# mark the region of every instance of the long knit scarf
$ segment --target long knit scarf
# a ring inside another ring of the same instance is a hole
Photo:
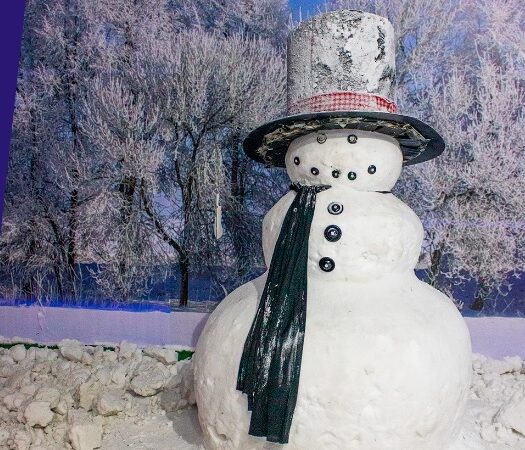
[[[331,186],[304,186],[295,183],[290,187],[298,193],[286,213],[272,257],[264,290],[253,322],[245,343],[237,378],[237,389],[248,395],[248,410],[252,411],[249,434],[255,436],[265,436],[269,442],[287,443],[297,398],[306,320],[308,242],[316,201],[316,195]]]

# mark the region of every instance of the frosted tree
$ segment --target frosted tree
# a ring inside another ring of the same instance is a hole
[[[198,2],[154,0],[56,0],[28,1],[11,157],[4,230],[0,244],[4,272],[11,274],[11,293],[22,291],[29,296],[41,295],[82,296],[82,267],[89,263],[101,294],[126,299],[143,293],[155,267],[182,264],[182,303],[186,302],[190,259],[196,271],[218,265],[247,267],[260,260],[254,249],[259,238],[260,211],[279,187],[272,177],[268,180],[245,159],[240,146],[247,130],[283,109],[284,69],[280,49],[286,26],[286,2],[274,0],[259,2]],[[211,228],[217,194],[224,210],[225,236],[217,242]],[[235,230],[245,230],[242,239],[232,239]]]
[[[433,194],[425,205],[426,216],[430,224],[427,247],[430,261],[429,274],[434,281],[440,275],[446,280],[457,281],[466,276],[476,278],[478,288],[470,308],[481,310],[491,293],[504,292],[512,281],[512,275],[517,276],[524,270],[523,257],[524,234],[522,221],[525,213],[522,200],[525,141],[523,137],[525,93],[524,88],[522,43],[508,34],[508,29],[523,29],[523,15],[519,10],[510,16],[494,2],[483,2],[474,23],[469,25],[480,33],[471,41],[471,51],[464,52],[471,57],[471,63],[458,65],[449,74],[437,80],[421,99],[422,104],[426,102],[433,121],[442,131],[448,144],[447,156],[425,165],[422,172],[413,172],[417,183],[426,184]],[[451,283],[442,283],[444,288]]]
[[[245,189],[248,172],[239,146],[247,130],[281,108],[284,91],[284,69],[281,56],[267,40],[237,34],[225,36],[221,33],[199,29],[187,31],[179,30],[178,16],[162,1],[146,0],[139,2],[100,2],[98,15],[104,18],[105,41],[101,43],[101,56],[96,77],[88,83],[88,94],[83,111],[85,118],[82,129],[97,154],[104,188],[85,221],[100,230],[104,240],[87,240],[93,258],[102,263],[95,275],[98,283],[108,294],[123,297],[140,293],[155,266],[178,266],[181,285],[179,296],[181,304],[187,304],[190,270],[203,271],[219,266],[236,266],[235,248],[241,245],[230,236],[246,223]],[[226,235],[219,243],[213,235],[214,207],[218,195],[225,214]],[[254,219],[247,240],[253,248],[252,236],[260,230]]]
[[[282,47],[286,39],[289,13],[287,0],[265,0],[261,1],[245,0],[233,0],[226,2],[222,0],[175,0],[172,5],[176,20],[184,28],[199,28],[210,31],[216,31],[227,36],[241,33],[248,37],[262,38],[268,40],[277,47]]]
[[[430,188],[424,205],[429,231],[427,241],[430,264],[429,273],[434,281],[440,274],[451,280],[459,280],[469,274],[478,281],[478,290],[472,307],[480,310],[490,291],[504,287],[509,275],[524,271],[522,249],[524,234],[522,223],[525,211],[521,197],[524,181],[525,159],[523,155],[525,140],[519,130],[524,124],[524,92],[517,71],[496,66],[489,60],[481,58],[481,69],[474,77],[459,70],[448,78],[442,90],[433,89],[427,93],[433,116],[438,121],[442,121],[442,131],[446,137],[449,148],[448,156],[424,165],[417,177],[418,188]]]
[[[225,204],[226,210],[233,207],[228,175],[225,169],[227,161],[231,162],[240,151],[237,139],[256,123],[260,123],[269,115],[282,108],[284,85],[284,69],[281,56],[263,40],[234,35],[227,38],[200,31],[190,31],[178,34],[172,46],[161,48],[161,60],[165,62],[160,78],[164,84],[161,89],[167,100],[165,107],[164,147],[165,157],[158,179],[159,195],[147,179],[141,183],[141,194],[146,214],[162,241],[168,244],[178,257],[181,279],[180,302],[186,304],[188,297],[189,272],[191,266],[222,264],[231,264],[231,249],[234,230],[218,243],[213,236],[214,206],[217,195]]]
[[[233,266],[237,282],[241,282],[253,274],[254,266],[259,267],[263,264],[260,249],[260,228],[264,207],[270,207],[286,191],[286,178],[282,170],[260,168],[245,157],[241,147],[246,130],[229,130],[227,138],[223,139],[222,144],[227,154],[224,161],[229,187],[228,203],[224,209],[224,222],[227,232],[236,233],[236,238],[231,241],[235,254],[228,266]],[[211,0],[197,1],[178,0],[174,5],[175,21],[179,23],[185,23],[188,28],[196,27],[200,29],[215,32],[226,37],[239,33],[248,38],[264,39],[280,52],[284,52],[286,35],[289,27],[288,6],[287,2],[282,0],[266,0],[255,2],[248,0],[238,0],[227,2]],[[273,115],[284,114],[284,104],[279,97],[281,111],[275,111]]]
[[[206,29],[179,30],[181,14],[189,12],[156,0],[146,0],[139,2],[99,2],[99,15],[105,19],[106,38],[97,77],[90,85],[90,94],[85,106],[86,119],[83,129],[105,163],[104,177],[107,187],[102,206],[105,212],[99,227],[105,231],[107,246],[92,241],[97,250],[96,259],[104,262],[95,278],[105,288],[120,286],[121,297],[138,292],[154,266],[178,266],[181,283],[179,298],[182,305],[187,304],[190,267],[197,271],[211,270],[217,266],[231,267],[237,264],[240,251],[253,256],[253,236],[259,233],[258,215],[252,218],[246,240],[232,239],[232,234],[245,226],[248,218],[246,179],[251,177],[239,146],[247,130],[281,108],[284,91],[284,73],[281,55],[265,39],[250,37],[247,27],[240,27],[246,34],[233,34],[237,27],[230,23],[200,24]],[[227,233],[219,243],[213,235],[214,207],[217,196],[222,204]],[[192,5],[191,12],[200,14],[198,5]],[[212,30],[222,26],[221,33]]]
[[[20,281],[24,294],[31,296],[35,294],[31,287],[35,278],[44,278],[53,286],[55,294],[71,297],[78,294],[81,251],[78,247],[78,235],[82,226],[78,219],[80,210],[90,199],[88,186],[93,176],[90,160],[79,125],[79,108],[84,96],[83,81],[91,75],[90,67],[95,51],[91,41],[90,26],[94,19],[87,3],[74,0],[27,1],[19,81],[14,126],[14,135],[11,156],[5,220],[11,231],[2,236],[2,252],[13,267],[18,266],[25,273]],[[55,277],[52,282],[47,278],[48,274]],[[37,277],[32,268],[40,272]]]
[[[101,180],[100,193],[83,216],[84,221],[92,236],[85,236],[83,241],[95,261],[99,261],[99,267],[91,273],[107,295],[125,299],[144,293],[146,279],[151,273],[153,266],[163,260],[155,254],[160,251],[151,232],[143,221],[139,190],[140,183],[153,181],[163,156],[157,130],[162,119],[157,104],[142,91],[134,91],[120,79],[99,75],[91,83],[84,111],[85,118],[82,124],[85,135],[89,138],[92,148],[98,153],[98,161],[101,165]]]
[[[91,271],[98,285],[106,295],[121,299],[135,298],[146,292],[148,283],[157,265],[164,263],[162,250],[155,241],[154,233],[144,221],[142,205],[139,192],[140,183],[153,179],[163,157],[162,142],[158,131],[163,121],[162,110],[164,94],[156,86],[158,79],[153,51],[155,46],[168,45],[168,37],[172,29],[171,17],[164,1],[156,0],[133,1],[100,1],[96,3],[96,15],[101,18],[98,30],[100,55],[97,61],[96,75],[84,83],[88,94],[82,108],[84,117],[81,126],[90,144],[91,152],[96,155],[99,172],[99,196],[82,218],[92,233],[83,240],[91,259],[98,263]]]

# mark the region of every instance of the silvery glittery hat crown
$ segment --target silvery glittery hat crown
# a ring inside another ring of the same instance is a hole
[[[287,103],[288,115],[263,125],[252,131],[244,141],[244,148],[248,156],[269,166],[284,166],[284,157],[290,143],[296,138],[309,133],[330,129],[356,129],[377,132],[397,138],[403,153],[405,166],[425,161],[440,155],[445,147],[443,139],[433,128],[415,118],[399,114],[393,98],[395,74],[395,43],[393,26],[386,18],[361,11],[340,10],[319,15],[301,23],[288,37],[288,88]]]

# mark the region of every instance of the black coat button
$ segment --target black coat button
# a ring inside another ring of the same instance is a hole
[[[330,214],[335,215],[341,214],[341,213],[343,210],[343,206],[341,203],[333,202],[329,204],[327,209]]]
[[[324,234],[325,238],[330,242],[335,242],[339,240],[342,234],[341,230],[338,226],[334,225],[330,225],[325,229]]]
[[[319,265],[321,269],[322,270],[326,272],[331,272],[335,267],[335,263],[331,258],[327,257],[320,258]]]

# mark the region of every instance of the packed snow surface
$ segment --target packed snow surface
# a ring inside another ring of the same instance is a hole
[[[83,346],[78,341],[61,341],[58,349],[26,347],[22,344],[0,349],[0,449],[52,450],[73,449],[81,450],[99,448],[107,450],[132,449],[171,450],[195,450],[203,448],[191,383],[191,361],[177,361],[174,347],[154,347],[138,348],[134,344],[123,342],[113,350],[97,346]],[[518,357],[496,360],[474,354],[473,363],[473,380],[468,409],[464,421],[462,437],[455,450],[492,449],[525,449],[525,362]]]

